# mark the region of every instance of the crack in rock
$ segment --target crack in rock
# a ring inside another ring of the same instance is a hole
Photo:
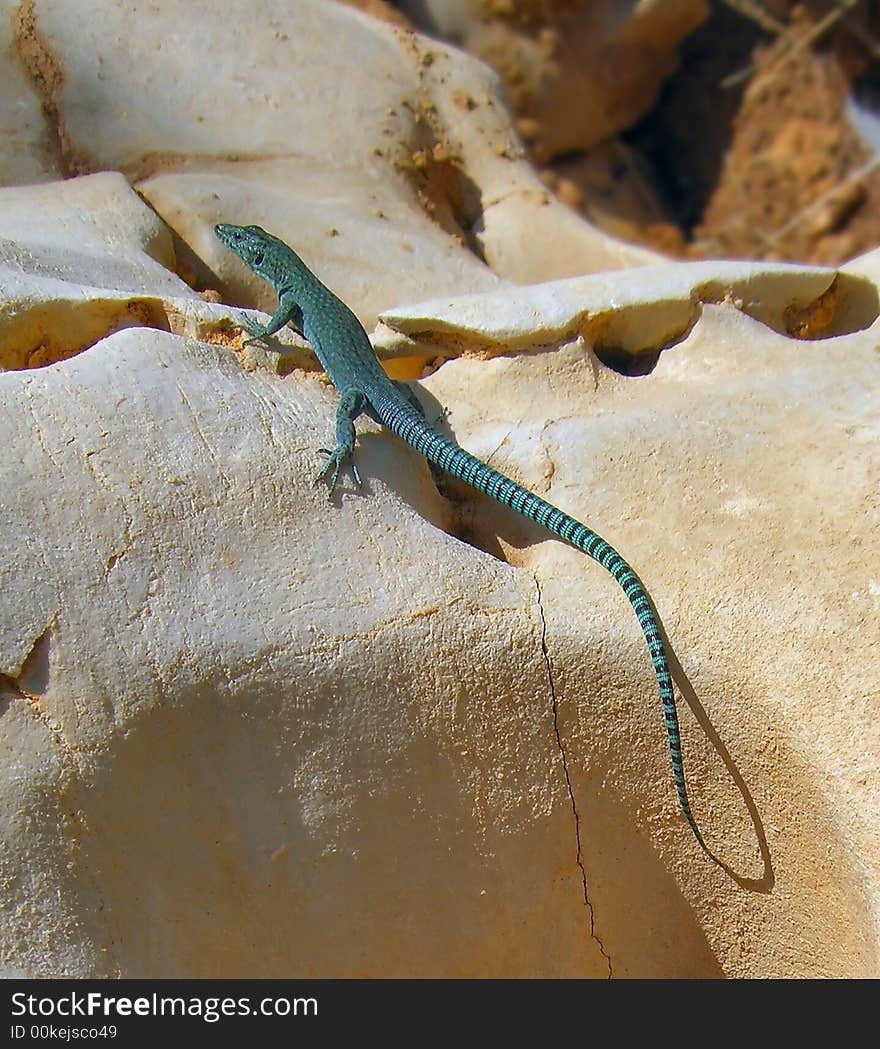
[[[576,845],[576,862],[581,873],[584,903],[589,915],[590,936],[596,943],[607,965],[609,979],[613,978],[612,960],[606,950],[602,940],[596,932],[594,908],[589,896],[587,875],[583,859],[583,852],[580,831],[580,819],[569,769],[567,755],[563,744],[559,726],[558,704],[547,642],[547,625],[542,602],[542,593],[539,579],[536,574],[534,578],[537,595],[537,602],[541,623],[541,649],[546,668],[552,704],[554,732],[561,757],[565,779],[574,821]]]

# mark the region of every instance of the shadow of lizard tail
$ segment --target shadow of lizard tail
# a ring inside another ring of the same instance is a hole
[[[591,529],[492,468],[431,428],[418,412],[408,406],[404,408],[398,399],[384,401],[381,397],[373,401],[373,407],[384,425],[441,469],[540,525],[597,561],[613,576],[632,606],[644,635],[654,668],[664,714],[674,780],[681,808],[700,846],[711,856],[690,808],[682,757],[680,733],[673,686],[662,635],[652,603],[643,585],[631,567],[615,549]]]

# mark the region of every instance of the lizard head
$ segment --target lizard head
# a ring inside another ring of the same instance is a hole
[[[230,224],[219,224],[214,227],[214,232],[222,242],[256,272],[261,275],[267,252],[267,248],[274,239],[258,225],[242,226]]]

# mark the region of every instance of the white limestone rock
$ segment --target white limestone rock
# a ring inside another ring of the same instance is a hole
[[[249,33],[230,38],[200,4],[172,5],[123,28],[127,4],[67,5],[36,0],[33,18],[65,75],[56,97],[65,155],[133,177],[178,240],[115,172],[0,192],[0,548],[3,765],[0,771],[0,966],[34,976],[877,976],[878,814],[878,389],[877,257],[862,257],[844,271],[723,263],[634,266],[606,275],[613,251],[584,225],[532,200],[527,168],[475,143],[489,136],[488,103],[449,120],[456,83],[432,82],[430,98],[468,151],[465,170],[484,195],[486,267],[413,206],[414,186],[366,167],[389,96],[450,74],[485,77],[477,65],[395,32],[330,4],[300,3],[283,25],[272,5],[249,4]],[[459,442],[594,526],[635,565],[654,597],[683,670],[682,730],[695,810],[726,871],[700,853],[677,809],[655,682],[639,629],[626,600],[600,566],[452,482],[439,493],[423,460],[367,421],[358,427],[364,490],[330,499],[310,482],[332,430],[336,397],[319,375],[302,373],[302,341],[287,331],[264,348],[243,349],[232,309],[194,293],[175,271],[239,304],[273,304],[214,244],[210,226],[218,218],[263,221],[292,242],[376,329],[377,348],[395,376],[420,377],[430,419],[441,409]],[[663,349],[651,374],[620,375],[601,360],[633,365]],[[411,117],[386,139],[405,153],[419,124]],[[576,263],[588,275],[547,283]]]
[[[46,85],[50,93],[56,82],[50,56],[43,52],[31,16],[31,5],[14,0],[0,0],[0,130],[4,147],[0,152],[0,186],[31,184],[63,177],[63,166],[51,123],[47,119],[38,90],[38,85]]]
[[[486,290],[502,278],[527,281],[626,266],[649,260],[652,254],[602,235],[550,196],[524,157],[499,94],[497,77],[481,64],[456,51],[324,0],[303,0],[282,10],[271,0],[227,0],[221,19],[213,2],[168,3],[148,15],[134,2],[34,0],[32,33],[60,72],[52,102],[67,163],[78,170],[118,169],[143,180],[142,190],[187,244],[195,244],[207,221],[264,221],[311,257],[325,253],[328,226],[338,227],[346,256],[371,259],[386,305],[443,291]],[[421,241],[435,239],[438,229],[449,231],[470,247],[449,243],[427,263]],[[228,179],[221,196],[205,198],[210,174]],[[307,198],[316,215],[304,230],[298,196]],[[400,252],[415,253],[392,270]],[[230,34],[229,25],[247,26],[247,32]],[[282,202],[276,188],[283,181],[286,191]]]

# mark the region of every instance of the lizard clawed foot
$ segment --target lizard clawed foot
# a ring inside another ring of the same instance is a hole
[[[353,448],[341,445],[334,450],[324,449],[318,449],[319,452],[328,456],[326,464],[314,479],[314,484],[318,484],[325,479],[332,469],[332,475],[329,482],[328,494],[332,494],[335,488],[341,468],[345,463],[349,462],[353,476],[358,487],[362,487],[362,481],[353,454]]]
[[[252,322],[245,313],[240,312],[233,315],[237,326],[244,332],[248,332],[250,337],[242,341],[242,346],[245,346],[264,341],[266,333],[263,327]]]

